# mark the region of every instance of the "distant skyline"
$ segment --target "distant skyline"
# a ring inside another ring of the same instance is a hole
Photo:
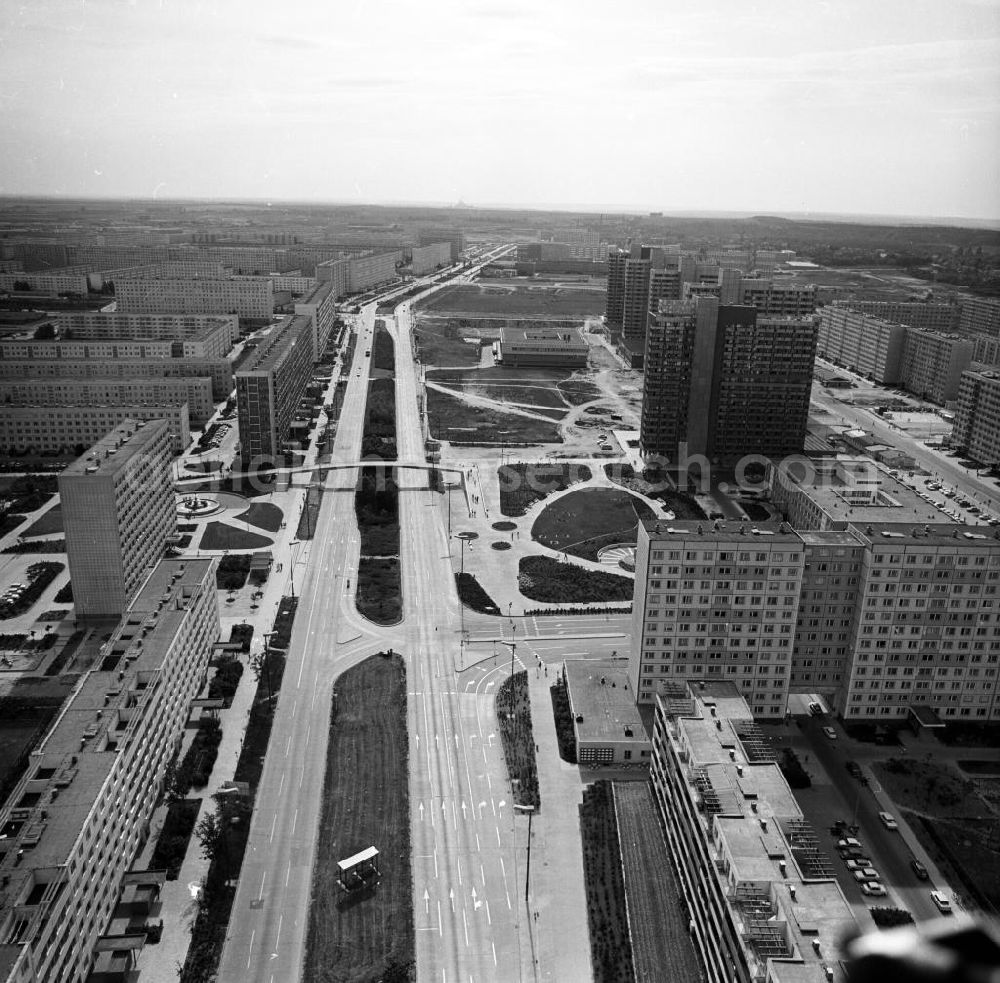
[[[737,0],[710,0],[697,6],[642,0],[617,8],[604,2],[556,0],[534,5],[470,0],[261,4],[259,0],[35,0],[0,8],[0,195],[468,203],[473,206],[683,212],[807,213],[993,220],[1000,218],[1000,0],[809,0],[748,5]]]

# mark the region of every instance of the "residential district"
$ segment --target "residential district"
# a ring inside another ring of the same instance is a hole
[[[337,981],[688,980],[788,983],[847,980],[885,930],[914,923],[922,940],[966,917],[982,933],[1000,903],[1000,317],[995,231],[913,227],[905,254],[881,227],[808,223],[459,209],[18,201],[0,211],[0,982]],[[838,243],[851,247],[851,266],[832,261]]]

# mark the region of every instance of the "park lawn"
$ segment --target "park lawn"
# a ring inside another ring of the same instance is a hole
[[[512,413],[507,413],[471,404],[457,396],[428,388],[427,402],[432,434],[435,439],[457,442],[473,442],[499,445],[503,443],[562,443],[556,420],[549,422]]]
[[[409,796],[406,670],[402,656],[378,654],[348,670],[338,678],[331,716],[324,795],[313,876],[304,978],[319,983],[347,980],[366,981],[386,978],[389,969],[409,971],[415,961],[409,823]],[[379,851],[381,876],[376,888],[345,896],[337,882],[337,861],[375,844]]]
[[[498,469],[501,513],[508,516],[520,516],[526,514],[533,504],[556,492],[564,490],[575,483],[590,480],[593,474],[585,464],[550,464],[516,463],[502,466]]]
[[[605,294],[600,291],[575,288],[488,284],[464,284],[448,289],[442,289],[419,303],[420,310],[437,313],[466,313],[498,316],[531,315],[569,318],[603,314],[606,303]]]
[[[628,464],[614,463],[604,465],[605,473],[611,482],[625,488],[661,502],[666,510],[673,511],[676,519],[707,519],[706,515],[693,497],[685,492],[676,491],[664,480],[649,481],[636,474],[632,466]]]
[[[975,782],[970,778],[962,779],[952,770],[921,757],[912,758],[906,757],[873,762],[872,768],[883,787],[897,805],[937,818],[961,817],[968,818],[978,817],[985,818],[995,815],[977,791]]]
[[[235,516],[235,520],[249,524],[273,533],[279,530],[284,517],[282,510],[276,505],[270,503],[252,502],[245,512]]]
[[[26,537],[31,537],[47,535],[64,532],[61,504],[57,504],[41,515],[22,535]]]
[[[463,339],[475,337],[476,332],[463,329],[457,320],[444,318],[417,318],[414,330],[415,354],[425,365],[474,366],[479,365],[481,345],[478,341],[472,342]]]
[[[591,560],[597,560],[599,549],[619,543],[636,544],[639,519],[651,519],[656,515],[650,506],[637,497],[624,490],[601,488],[584,488],[570,492],[544,508],[532,526],[531,534],[533,539],[550,548]]]
[[[591,603],[632,600],[634,585],[632,579],[601,571],[593,571],[543,556],[528,556],[522,558],[519,565],[518,586],[521,594],[529,599],[549,603]]]
[[[209,550],[258,550],[273,545],[273,540],[257,534],[217,521],[212,521],[207,524],[198,548]]]

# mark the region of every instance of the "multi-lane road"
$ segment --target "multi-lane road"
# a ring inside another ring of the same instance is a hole
[[[404,620],[400,626],[379,629],[356,613],[350,584],[355,584],[360,544],[354,516],[354,470],[331,470],[313,541],[304,547],[305,574],[284,677],[219,974],[219,979],[281,983],[301,979],[326,761],[330,700],[337,675],[371,654],[392,647],[406,656],[409,682],[410,784],[417,964],[420,979],[478,981],[530,978],[535,966],[530,923],[520,886],[526,845],[524,818],[514,813],[493,710],[494,691],[509,670],[509,661],[463,672],[460,608],[454,585],[442,495],[426,488],[427,476],[418,471],[399,471]],[[408,303],[386,321],[396,343],[397,442],[400,460],[423,460],[423,434],[417,407],[417,376],[412,356]],[[377,305],[372,301],[357,316],[358,342],[334,445],[333,464],[359,460],[369,369],[368,358]],[[567,643],[568,625],[546,617],[532,627],[535,645]],[[613,633],[621,647],[621,626],[578,625],[572,635],[595,634],[594,645],[607,646]]]

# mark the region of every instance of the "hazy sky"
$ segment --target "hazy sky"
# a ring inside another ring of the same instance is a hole
[[[0,193],[497,203],[695,210],[812,211],[1000,218],[1000,0],[845,0],[749,3],[744,0],[423,0],[416,2],[373,0],[203,0],[0,0]]]

